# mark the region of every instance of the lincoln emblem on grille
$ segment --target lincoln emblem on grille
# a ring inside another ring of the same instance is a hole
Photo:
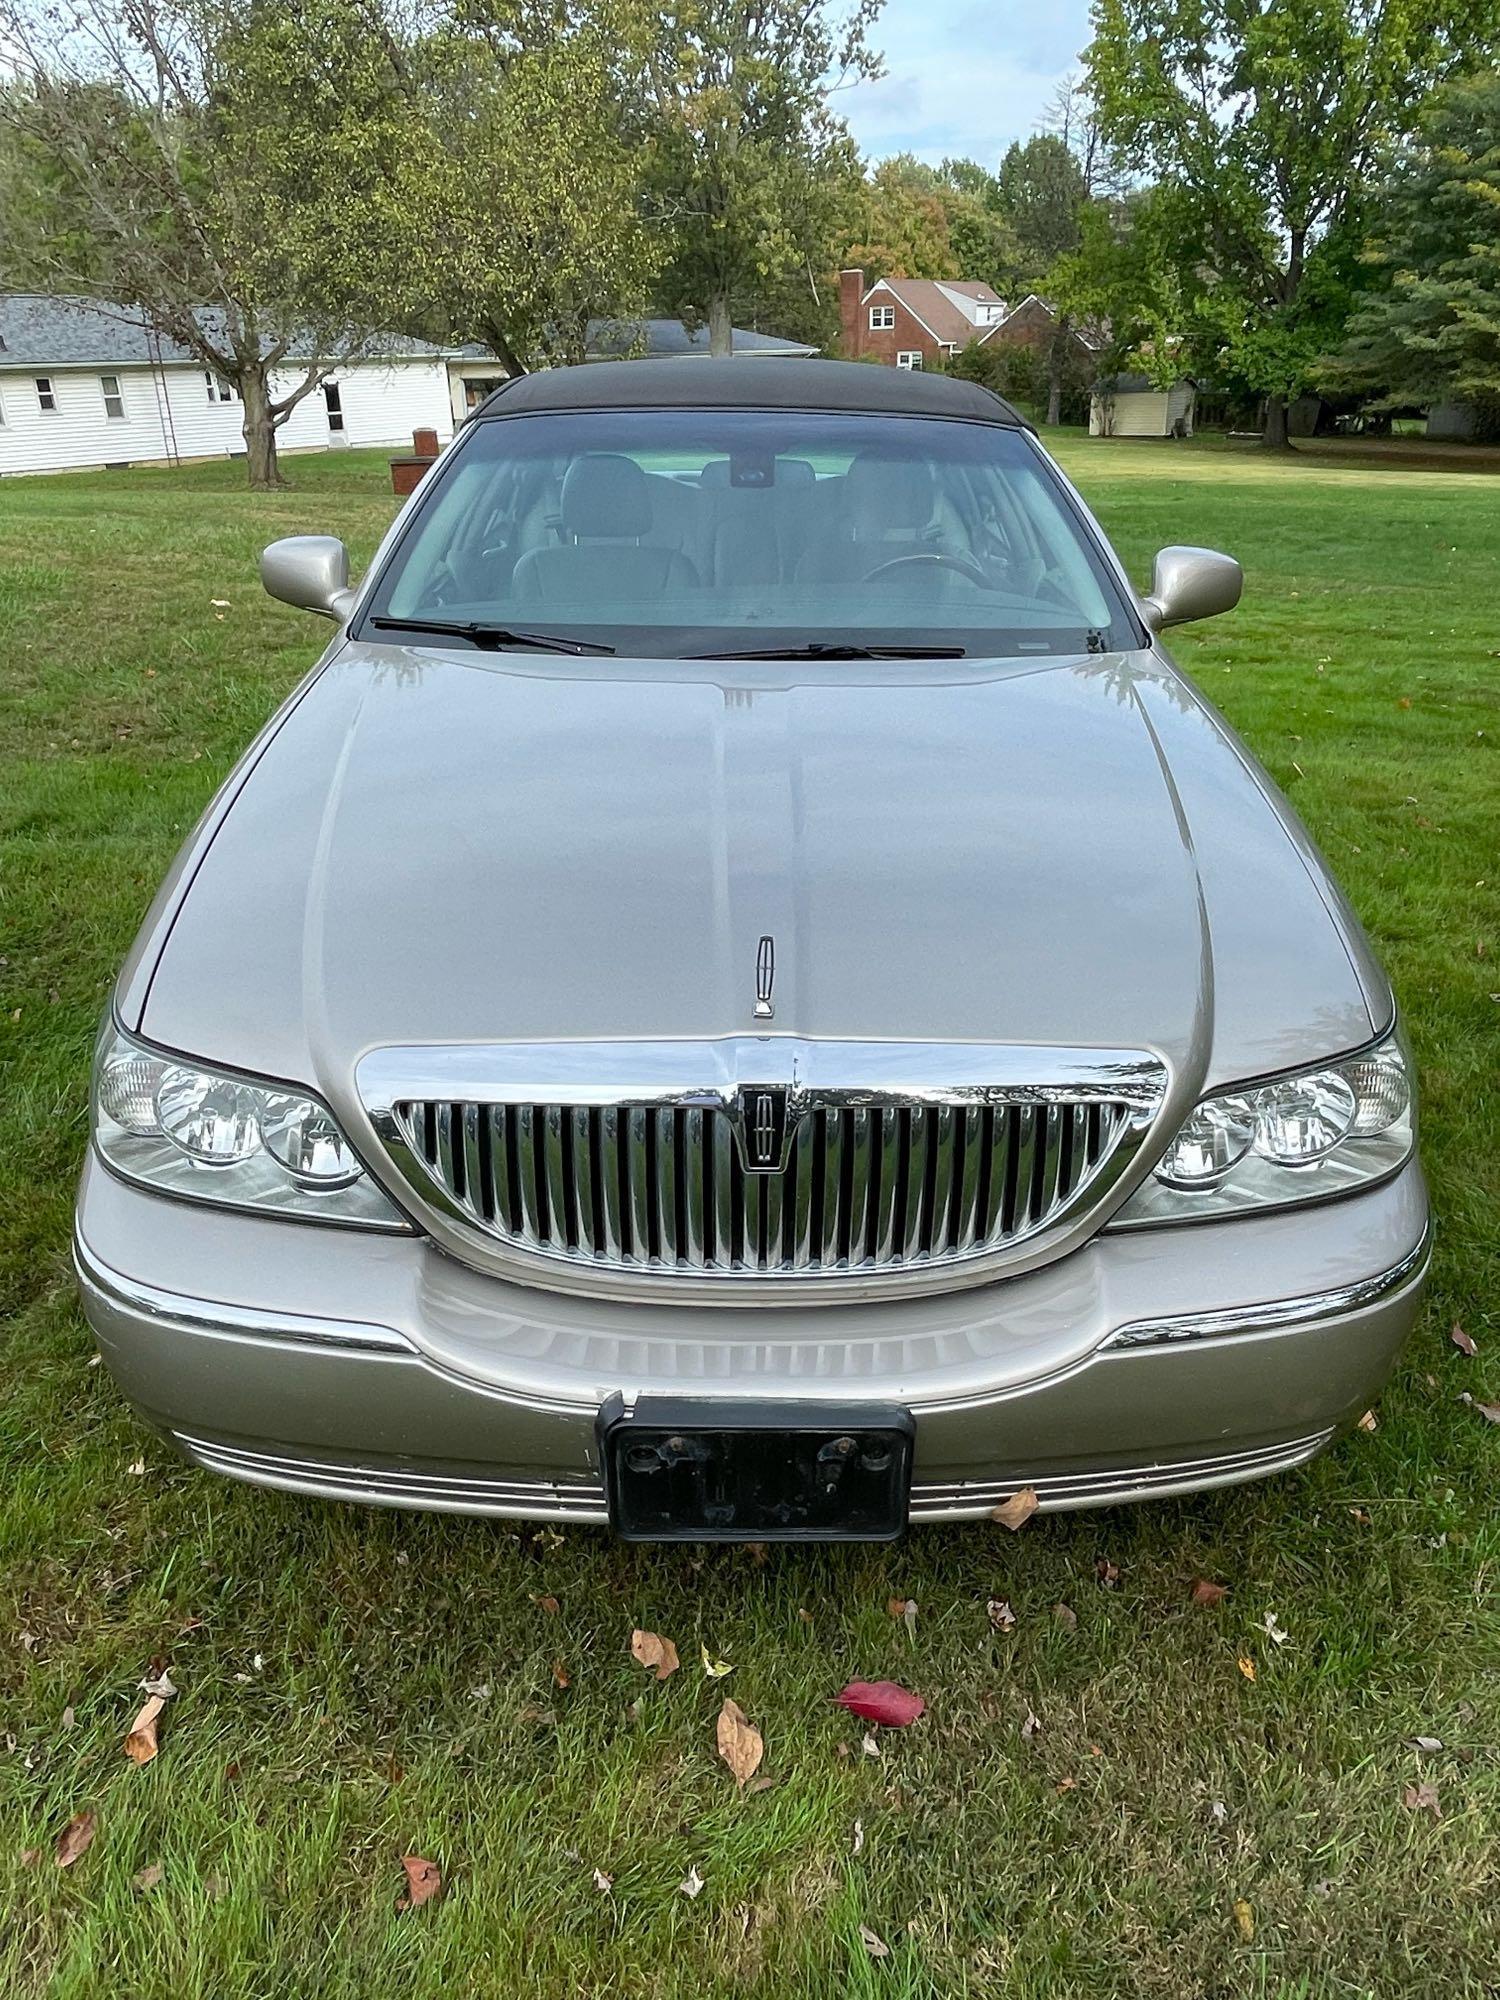
[[[771,1173],[781,1171],[784,1165],[787,1137],[787,1093],[784,1087],[751,1086],[738,1093],[738,1122],[745,1165],[750,1172]]]
[[[753,1016],[758,1019],[770,1019],[775,1015],[772,1000],[775,971],[775,951],[774,938],[770,935],[762,935],[759,940],[756,963],[756,997]]]

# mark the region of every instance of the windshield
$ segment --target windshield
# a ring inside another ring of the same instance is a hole
[[[501,644],[556,637],[642,657],[785,650],[887,648],[978,656],[1048,655],[1130,647],[1140,643],[1118,588],[1047,464],[1017,429],[955,420],[782,411],[634,408],[480,420],[442,467],[380,578],[365,613],[378,637],[409,644],[453,644],[453,636],[420,625],[501,627]]]

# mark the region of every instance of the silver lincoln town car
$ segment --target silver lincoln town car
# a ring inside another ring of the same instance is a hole
[[[99,1041],[75,1249],[89,1321],[124,1393],[198,1466],[296,1494],[599,1524],[636,1539],[877,1539],[915,1522],[979,1518],[1027,1487],[1050,1509],[1226,1486],[1306,1462],[1364,1412],[1414,1321],[1429,1247],[1411,1071],[1386,977],[1319,855],[1263,770],[1161,648],[1163,628],[1232,609],[1242,578],[1229,556],[1170,546],[1140,596],[1072,487],[1016,412],[972,383],[847,364],[696,360],[583,367],[519,379],[484,403],[399,515],[361,584],[336,539],[298,536],[264,553],[269,592],[335,622],[331,645],[235,768],[171,870],[121,976]]]

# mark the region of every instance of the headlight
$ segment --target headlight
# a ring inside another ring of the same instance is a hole
[[[1205,1098],[1186,1118],[1150,1178],[1123,1207],[1112,1226],[1215,1217],[1327,1198],[1385,1178],[1412,1155],[1415,1137],[1415,1107],[1409,1060],[1395,1032],[1361,1056]]]
[[[314,1096],[161,1054],[134,1041],[109,1021],[101,1034],[94,1067],[93,1136],[101,1156],[120,1176],[163,1192],[219,1205],[376,1228],[407,1228],[408,1224],[364,1169],[330,1110]]]

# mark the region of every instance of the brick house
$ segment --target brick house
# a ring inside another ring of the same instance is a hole
[[[1052,307],[1033,293],[1011,309],[989,285],[976,281],[942,281],[888,277],[866,287],[864,271],[856,268],[840,272],[840,309],[843,353],[850,359],[872,359],[906,369],[934,368],[972,342],[984,345],[1002,342],[1042,347],[1051,339],[1056,323]],[[1075,330],[1070,337],[1083,351],[1092,352],[1097,343]]]

